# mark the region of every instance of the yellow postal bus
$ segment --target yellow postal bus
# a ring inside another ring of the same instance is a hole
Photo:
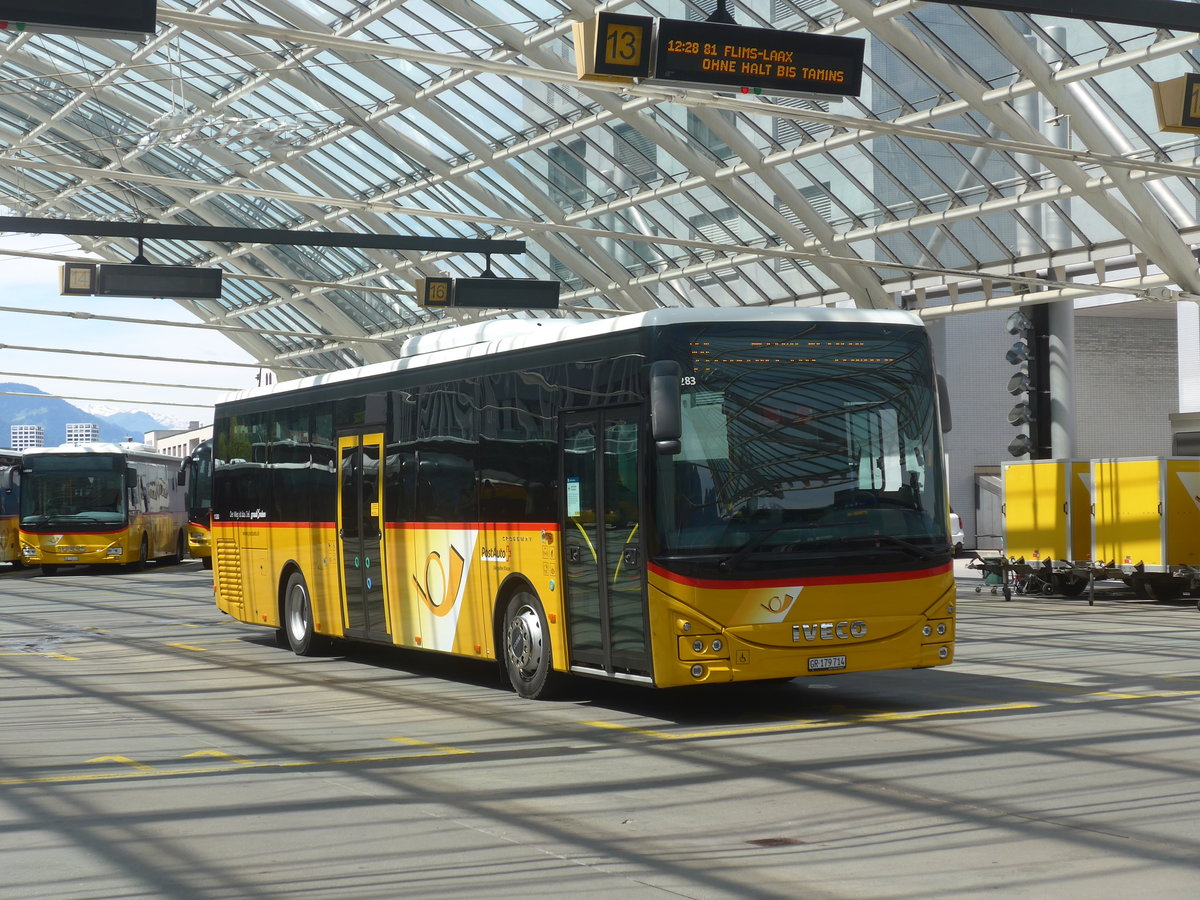
[[[202,561],[203,568],[212,569],[212,549],[210,525],[212,478],[212,439],[201,442],[184,461],[180,478],[185,487],[188,525],[188,550],[191,557]]]
[[[0,563],[21,563],[18,522],[18,513],[20,490],[20,452],[13,450],[0,450]]]
[[[40,565],[44,574],[53,575],[60,566],[125,564],[139,568],[150,560],[177,563],[187,551],[187,527],[183,488],[179,484],[180,459],[151,452],[144,445],[97,443],[26,450],[23,455],[19,529],[22,555],[26,565]]]
[[[250,390],[216,405],[213,522],[216,603],[237,620],[272,627],[297,653],[310,654],[335,637],[497,660],[520,696],[544,697],[566,673],[666,687],[942,665],[953,660],[955,596],[936,381],[928,337],[918,318],[908,313],[774,308],[652,311],[594,323],[546,320],[476,326],[412,338],[400,360]]]

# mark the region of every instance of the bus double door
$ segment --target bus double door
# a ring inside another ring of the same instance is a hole
[[[563,542],[569,653],[572,668],[646,680],[652,678],[647,618],[644,561],[639,523],[639,447],[641,432],[640,410],[613,409],[566,414],[563,421]]]
[[[385,610],[383,548],[383,507],[382,486],[383,434],[359,434],[338,437],[338,533],[339,565],[344,594],[345,633],[349,636],[379,640],[390,640]]]

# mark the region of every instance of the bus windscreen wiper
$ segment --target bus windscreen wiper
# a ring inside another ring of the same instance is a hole
[[[936,554],[909,541],[890,535],[860,535],[840,539],[841,543],[860,545],[865,543],[886,544],[903,550],[911,555],[927,560],[934,560],[938,558]]]
[[[718,564],[718,570],[727,571],[736,567],[750,555],[760,548],[768,539],[783,530],[803,530],[821,527],[815,524],[780,523],[764,530],[751,538],[741,547],[731,555],[721,560]]]

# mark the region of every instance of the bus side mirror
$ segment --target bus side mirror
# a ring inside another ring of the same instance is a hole
[[[674,455],[681,451],[680,439],[682,434],[681,389],[682,368],[678,362],[667,360],[660,360],[653,363],[650,370],[650,417],[651,433],[658,453],[662,455]]]
[[[0,470],[0,491],[7,493],[12,493],[16,480],[16,467],[6,467]]]
[[[186,486],[187,482],[187,473],[191,459],[186,459],[181,465],[176,477],[177,485],[180,486]]]
[[[127,488],[134,489],[138,488],[138,478],[137,471],[132,468],[127,468],[125,481]]]
[[[939,407],[941,426],[942,433],[949,433],[952,429],[952,417],[948,386],[945,376],[939,373],[936,376],[936,384]]]

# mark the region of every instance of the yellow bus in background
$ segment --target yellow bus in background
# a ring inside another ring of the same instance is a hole
[[[34,448],[23,451],[22,462],[19,533],[24,563],[41,566],[43,574],[52,575],[62,566],[119,564],[140,568],[152,560],[177,564],[187,552],[187,522],[179,458],[153,453],[145,445],[96,443],[52,448]]]
[[[945,665],[953,660],[955,594],[940,424],[942,412],[928,336],[918,317],[897,311],[741,308],[657,310],[603,321],[535,320],[472,326],[411,338],[398,360],[258,388],[228,398],[215,407],[212,527],[216,604],[239,621],[270,627],[298,654],[313,654],[335,637],[496,661],[521,697],[546,697],[567,674],[667,687]]]
[[[180,478],[185,488],[188,529],[188,549],[190,557],[201,560],[203,568],[212,569],[211,514],[212,471],[212,453],[213,441],[209,439],[200,443],[184,460]]]
[[[0,449],[0,563],[21,564],[18,522],[18,515],[20,491],[20,451]]]

